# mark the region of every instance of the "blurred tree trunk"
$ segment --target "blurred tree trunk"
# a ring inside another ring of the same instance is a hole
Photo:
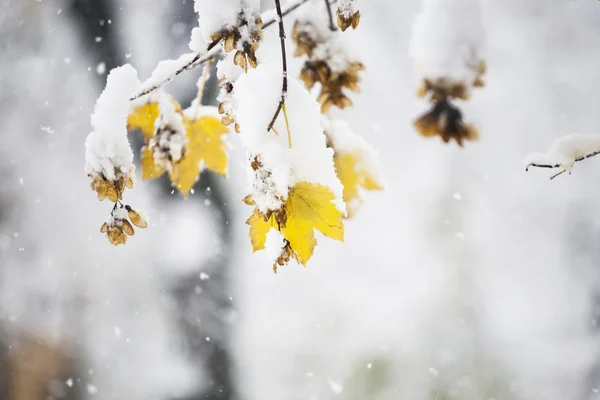
[[[231,358],[229,353],[228,328],[225,321],[230,312],[231,304],[227,278],[232,251],[231,246],[232,235],[228,222],[230,218],[226,195],[222,182],[222,178],[209,171],[204,171],[194,188],[195,195],[189,199],[204,204],[209,200],[211,214],[223,247],[221,254],[207,265],[198,265],[196,269],[180,279],[169,288],[178,306],[174,322],[179,325],[183,338],[183,346],[194,364],[201,365],[208,379],[203,393],[198,393],[189,399],[233,399],[233,385],[231,377]],[[111,0],[72,0],[72,15],[82,31],[81,39],[84,46],[92,51],[90,55],[96,63],[104,62],[107,71],[124,63],[125,49],[120,47],[121,41],[116,31],[118,24],[114,23],[119,17]],[[166,21],[164,26],[170,27],[170,23],[180,22],[186,24],[188,33],[196,23],[192,1],[175,3],[171,6],[176,8],[177,21]],[[204,104],[214,104],[217,92],[215,73],[208,83],[204,95]],[[169,179],[160,179],[159,183],[163,189],[163,202],[182,201],[178,196],[171,196],[172,188]],[[203,282],[203,292],[200,297],[196,291],[199,273],[207,270],[211,272],[210,280]],[[189,103],[196,95],[196,89],[193,85],[185,95],[184,104]],[[132,137],[133,147],[139,149],[142,145],[141,141]],[[164,35],[174,40],[182,40],[171,36],[167,28]],[[97,75],[102,80],[98,83],[104,87],[104,75]],[[174,43],[174,47],[182,43]]]

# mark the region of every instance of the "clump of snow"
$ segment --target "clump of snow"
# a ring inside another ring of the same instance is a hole
[[[259,16],[260,4],[260,0],[195,0],[194,8],[199,17],[199,21],[200,29],[193,29],[190,47],[193,51],[202,51],[199,49],[206,48],[205,43],[211,43],[214,39],[214,34],[223,31],[227,31],[231,30],[235,27],[239,27],[240,18],[246,19],[252,30],[254,20]]]
[[[275,265],[278,259],[281,255],[282,251],[286,244],[284,236],[279,230],[275,229],[271,229],[266,236],[265,248],[266,254],[269,260]]]
[[[203,42],[207,43],[212,41],[212,35],[216,32],[229,29],[237,24],[238,17],[242,10],[242,0],[195,0],[194,4],[194,8],[199,17],[199,24]],[[194,42],[194,50],[199,43]],[[197,31],[194,36],[198,35]]]
[[[171,59],[160,61],[148,79],[144,81],[139,91],[145,91],[170,81],[176,76],[177,72],[189,65],[198,55],[195,53],[186,53],[175,59]],[[206,47],[203,48],[205,51]]]
[[[98,99],[91,120],[93,130],[86,139],[86,159],[85,172],[93,176],[103,175],[106,179],[113,181],[117,178],[116,174],[120,173],[132,176],[135,169],[133,162],[133,153],[127,137],[126,123],[129,111],[129,98],[135,94],[139,86],[137,71],[128,64],[112,70],[108,75],[106,87]]]
[[[256,170],[249,166],[247,171],[250,183],[250,193],[254,199],[259,210],[264,213],[280,208],[287,197],[288,189],[299,182],[308,182],[326,186],[334,193],[336,206],[341,212],[345,212],[345,206],[342,199],[343,188],[335,173],[333,162],[333,149],[326,147],[326,140],[321,123],[320,106],[296,79],[289,79],[289,86],[285,103],[289,124],[291,139],[290,143],[282,111],[273,127],[276,132],[266,131],[280,102],[282,77],[279,66],[263,65],[238,78],[233,94],[233,105],[241,130],[240,136],[252,161],[256,156],[261,166]]]
[[[595,155],[600,154],[600,136],[579,134],[573,134],[562,137],[554,142],[546,153],[530,153],[523,162],[528,166],[538,166],[559,169],[559,173],[566,172],[570,172],[574,163]]]
[[[185,127],[183,123],[183,117],[179,110],[175,109],[175,104],[170,96],[163,92],[159,97],[159,116],[155,121],[155,137],[150,141],[150,146],[154,148],[154,159],[155,163],[168,169],[170,166],[183,158],[186,148],[187,140]]]
[[[417,16],[414,23],[410,45],[409,52],[414,61],[417,72],[422,79],[438,80],[443,78],[464,84],[468,87],[477,77],[483,44],[484,33],[479,0],[423,0],[421,12]]]

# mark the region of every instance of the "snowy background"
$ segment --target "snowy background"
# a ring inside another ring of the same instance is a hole
[[[0,113],[5,141],[0,150],[0,379],[1,399],[91,398],[112,399],[272,399],[549,400],[592,399],[600,395],[600,355],[598,351],[597,318],[600,314],[600,195],[598,159],[576,165],[572,175],[550,180],[548,170],[525,173],[522,161],[531,150],[545,150],[555,139],[568,133],[600,134],[600,4],[594,0],[481,0],[488,67],[486,86],[460,107],[479,128],[481,139],[463,148],[418,136],[411,123],[428,106],[414,95],[417,83],[408,51],[413,21],[420,3],[413,0],[362,1],[360,27],[346,36],[367,68],[354,108],[337,113],[379,151],[387,190],[365,194],[365,205],[346,227],[345,244],[322,239],[306,269],[291,264],[274,275],[263,251],[253,255],[244,222],[252,210],[240,201],[246,195],[245,157],[238,137],[230,135],[229,181],[205,174],[189,201],[171,192],[166,182],[138,184],[127,198],[150,213],[151,226],[122,247],[113,248],[99,232],[108,205],[97,202],[84,173],[84,140],[90,129],[90,115],[109,68],[130,61],[145,78],[159,61],[186,52],[190,30],[197,23],[190,0],[0,0]],[[41,369],[31,354],[39,347],[52,354],[49,380],[38,378],[44,388],[33,394],[36,381],[26,371]],[[178,78],[169,88],[183,102],[194,96],[198,71]],[[263,47],[278,58],[276,31],[269,29]],[[292,76],[298,73],[299,62],[292,62]],[[111,14],[110,20],[96,18],[102,12]]]

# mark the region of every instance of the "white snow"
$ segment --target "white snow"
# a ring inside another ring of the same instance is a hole
[[[154,139],[159,149],[168,149],[168,153],[172,162],[177,162],[184,156],[185,148],[187,142],[186,131],[183,122],[183,116],[176,109],[171,97],[165,94],[159,97],[159,117],[155,121],[155,128],[158,133]],[[168,159],[166,160],[162,151],[154,151],[155,162],[160,165],[165,165],[165,163],[170,163]]]
[[[192,52],[190,53],[186,53],[175,59],[164,60],[159,62],[152,73],[150,77],[143,82],[139,91],[144,91],[169,81],[175,77],[177,72],[192,62],[195,57],[197,57],[197,53]]]
[[[444,78],[465,83],[468,87],[476,78],[478,71],[484,33],[479,0],[422,0],[422,7],[414,22],[409,52],[414,61],[416,70],[421,79],[426,78],[433,80]]]
[[[250,158],[258,156],[262,164],[258,175],[249,165],[247,169],[250,185],[250,191],[260,211],[265,212],[279,208],[283,200],[287,198],[288,189],[299,182],[308,182],[329,187],[334,194],[336,207],[345,213],[345,206],[342,199],[343,188],[336,175],[333,164],[333,150],[327,147],[321,124],[320,106],[296,79],[291,78],[285,103],[291,132],[291,148],[283,113],[281,112],[273,128],[279,133],[267,132],[267,128],[276,110],[281,97],[282,74],[279,66],[262,64],[238,79],[234,89],[234,110],[241,128],[240,137],[246,148]],[[268,176],[263,175],[263,171],[268,171]]]
[[[202,41],[206,43],[212,42],[212,35],[222,30],[229,30],[238,24],[238,17],[241,15],[247,19],[250,26],[253,26],[254,20],[259,16],[260,4],[260,0],[195,0],[194,8],[199,17],[199,21],[201,36],[197,29],[193,31],[190,46],[194,51],[200,46]]]
[[[274,229],[270,229],[266,236],[265,248],[265,252],[268,259],[271,263],[275,264],[277,260],[280,256],[282,254],[282,250],[285,246],[285,239],[283,234],[278,230]]]
[[[555,141],[550,147],[546,153],[530,153],[523,162],[529,167],[533,164],[549,166],[557,168],[561,171],[570,171],[575,162],[585,158],[594,154],[600,152],[600,136],[595,135],[573,134],[563,137]]]
[[[228,29],[237,24],[238,16],[242,10],[242,0],[195,0],[194,4],[194,8],[199,17],[199,23],[202,34],[201,38],[206,43],[212,42],[212,34],[223,29]],[[192,50],[198,51],[197,46],[201,43],[194,39]],[[196,31],[193,38],[200,37]]]
[[[139,86],[136,70],[130,65],[126,65],[113,69],[108,76],[106,87],[98,99],[91,120],[93,130],[86,139],[86,161],[85,172],[94,176],[102,174],[107,180],[115,180],[117,172],[131,175],[135,169],[133,162],[133,154],[127,136],[126,123],[129,110],[129,99],[136,91]]]

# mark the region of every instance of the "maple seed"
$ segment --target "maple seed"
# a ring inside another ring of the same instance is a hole
[[[360,18],[360,12],[356,11],[354,14],[348,15],[349,14],[341,11],[343,10],[338,9],[337,14],[337,21],[338,25],[343,32],[348,28],[351,27],[355,30],[359,24]]]
[[[146,220],[136,211],[129,206],[125,206],[126,210],[127,210],[128,216],[133,224],[138,227],[141,228],[147,228],[148,225]]]
[[[129,221],[125,220],[122,220],[122,228],[125,233],[130,236],[133,236],[135,232]]]
[[[117,226],[110,226],[107,232],[107,236],[111,244],[115,246],[117,246],[121,244],[125,244],[127,240],[127,237],[124,232],[122,228]]]

